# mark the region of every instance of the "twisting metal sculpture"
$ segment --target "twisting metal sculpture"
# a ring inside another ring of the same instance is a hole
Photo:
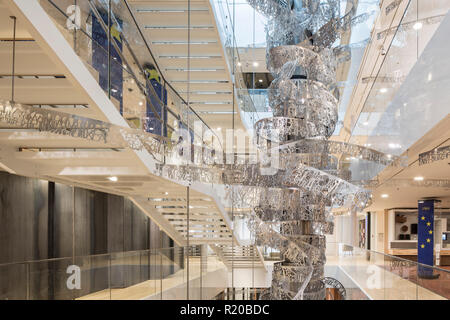
[[[340,0],[248,0],[249,4],[269,18],[267,29],[267,66],[275,78],[269,88],[269,101],[274,117],[260,120],[255,126],[260,151],[270,150],[273,143],[280,145],[280,164],[284,172],[281,185],[270,187],[281,188],[275,191],[268,189],[261,193],[259,204],[255,207],[252,222],[258,244],[265,244],[279,249],[284,260],[274,266],[272,286],[263,296],[267,299],[325,299],[324,265],[325,261],[325,234],[333,232],[333,224],[326,208],[337,204],[343,205],[342,200],[348,197],[352,189],[361,195],[345,205],[356,208],[366,205],[369,194],[341,179],[350,177],[350,171],[342,170],[331,154],[327,139],[333,134],[338,119],[337,112],[339,96],[336,84],[337,55],[343,50],[332,46],[344,30],[364,17],[354,17],[356,8],[350,5],[343,17],[341,13]],[[275,229],[270,224],[276,225],[279,231],[277,241],[268,235]],[[301,251],[301,255],[291,253]],[[378,160],[384,160],[382,155]]]

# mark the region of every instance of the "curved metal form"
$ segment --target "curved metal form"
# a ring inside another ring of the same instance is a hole
[[[275,243],[284,260],[274,265],[272,288],[263,294],[263,299],[325,299],[325,287],[332,281],[324,277],[325,251],[325,234],[333,233],[333,223],[328,209],[333,205],[344,206],[356,210],[364,207],[370,198],[369,192],[344,180],[351,180],[351,171],[339,167],[339,163],[333,153],[345,149],[359,157],[386,164],[392,164],[394,160],[374,150],[328,141],[335,129],[338,118],[337,111],[339,96],[336,86],[336,71],[339,57],[344,48],[333,48],[333,44],[350,25],[366,19],[362,16],[355,17],[356,7],[348,4],[343,16],[339,0],[287,0],[282,2],[273,0],[248,0],[249,4],[269,18],[267,29],[267,67],[275,78],[269,88],[269,102],[275,116],[258,121],[254,126],[261,152],[277,151],[280,159],[278,171],[275,175],[258,179],[258,184],[270,188],[261,192],[250,223],[264,223],[264,228],[254,228],[257,244],[266,244],[270,242],[269,230],[279,230],[280,237],[289,241]],[[304,260],[294,259],[289,255],[292,245],[303,250]],[[256,180],[256,175],[249,170],[240,175],[241,181]],[[345,294],[345,289],[340,285]]]
[[[347,296],[345,287],[336,279],[331,277],[324,277],[322,281],[326,287],[327,288],[332,288],[337,289],[338,292],[340,297],[341,297],[341,300],[346,300],[346,298]]]

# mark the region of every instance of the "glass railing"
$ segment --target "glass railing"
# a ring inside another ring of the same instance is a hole
[[[327,252],[326,275],[335,278],[343,284],[347,292],[347,300],[354,300],[365,299],[378,300],[437,300],[450,298],[450,271],[442,268],[425,265],[398,257],[339,243],[327,243]]]
[[[401,2],[391,10],[383,10],[380,18],[386,21],[392,20],[391,24],[383,23],[387,26],[384,30],[376,29],[374,36],[383,46],[381,66],[375,76],[366,76],[360,80],[368,86],[368,96],[358,117],[352,124],[352,135],[351,142],[361,141],[361,137],[367,137],[363,143],[374,149],[396,155],[400,155],[448,114],[447,98],[443,98],[437,93],[446,80],[446,73],[438,59],[446,59],[443,48],[446,30],[438,30],[450,8],[450,2],[445,0],[409,0]]]
[[[141,129],[148,132],[170,138],[173,132],[179,129],[189,129],[194,144],[211,144],[212,142],[203,138],[206,130],[214,136],[214,145],[221,147],[221,140],[165,78],[158,65],[143,33],[127,1],[123,0],[113,2],[102,0],[39,0],[40,4],[53,20],[74,50],[88,68],[101,87],[132,128]]]
[[[227,286],[226,270],[225,266],[209,248],[202,250],[198,245],[189,247],[176,247],[71,257],[12,263],[0,264],[0,273],[1,285],[0,300],[98,300],[187,299],[189,294],[189,299],[211,299],[210,295],[222,290]],[[211,277],[217,281],[211,281]]]

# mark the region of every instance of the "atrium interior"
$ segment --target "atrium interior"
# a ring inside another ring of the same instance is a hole
[[[0,0],[0,300],[446,300],[450,298],[450,46],[450,0]]]

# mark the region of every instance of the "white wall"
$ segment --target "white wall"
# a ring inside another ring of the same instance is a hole
[[[271,286],[272,276],[272,267],[274,266],[269,264],[267,270],[264,268],[253,268],[255,269],[248,268],[240,269],[234,268],[234,287],[237,288],[253,288],[251,287],[260,288],[266,288]],[[228,274],[228,286],[232,288],[232,274],[230,271]]]
[[[352,217],[350,216],[345,215],[335,216],[335,237],[329,240],[333,239],[335,242],[348,244],[352,244],[353,236],[353,224]]]

